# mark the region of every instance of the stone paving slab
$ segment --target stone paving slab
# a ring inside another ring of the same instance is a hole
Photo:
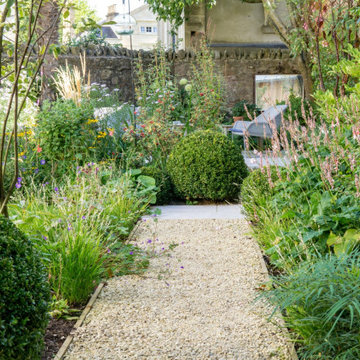
[[[168,205],[166,206],[161,206],[155,207],[151,210],[157,209],[161,209],[161,215],[157,216],[161,219],[167,220],[176,219],[182,220],[201,219],[245,219],[241,205]]]

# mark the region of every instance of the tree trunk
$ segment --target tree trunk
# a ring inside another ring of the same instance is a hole
[[[308,100],[310,100],[312,96],[313,90],[313,81],[311,72],[310,61],[307,59],[306,54],[303,53],[299,55],[297,59],[299,68],[300,68],[301,74],[303,78],[305,98]]]
[[[50,44],[59,44],[59,17],[58,19],[59,8],[57,0],[48,0],[43,3],[41,10],[41,14],[38,23],[38,36],[43,36],[39,42],[39,52],[50,39]],[[46,55],[45,60],[41,70],[42,85],[41,94],[41,102],[46,99],[54,99],[54,95],[51,89],[49,81],[51,78],[53,71],[56,66],[56,60],[53,55],[50,53]]]
[[[285,24],[275,11],[276,5],[274,0],[262,0],[264,9],[266,9],[268,18],[271,20],[270,22],[280,37],[290,49],[290,33],[291,29],[286,26]],[[311,74],[310,62],[308,56],[310,55],[303,51],[297,58],[297,62],[303,78],[305,98],[310,100],[313,90],[313,80]],[[296,19],[292,18],[291,19],[292,26],[296,26]],[[291,18],[291,9],[288,14]]]

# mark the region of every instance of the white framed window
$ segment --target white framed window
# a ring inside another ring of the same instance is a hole
[[[157,27],[153,27],[153,33],[157,33]]]
[[[140,32],[143,33],[145,33],[145,26],[141,26],[140,28]]]
[[[146,33],[152,33],[152,27],[150,26],[146,26]]]
[[[275,75],[255,75],[255,103],[260,109],[265,110],[270,107],[275,105],[280,102],[287,101],[291,93],[297,96],[303,96],[304,94],[303,80],[301,75],[292,75],[279,74]]]

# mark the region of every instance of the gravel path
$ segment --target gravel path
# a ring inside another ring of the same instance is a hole
[[[284,333],[274,324],[267,322],[266,317],[270,310],[265,304],[253,301],[257,294],[256,288],[267,279],[266,271],[261,262],[259,249],[255,241],[248,236],[250,230],[244,220],[160,220],[156,223],[151,220],[143,222],[135,232],[134,241],[140,245],[161,254],[151,260],[149,269],[144,276],[128,276],[111,279],[100,295],[82,327],[76,331],[74,340],[67,353],[66,360],[97,359],[149,359],[153,360],[172,359],[190,360],[201,359],[239,359],[244,360],[291,359]],[[166,251],[171,243],[174,251]]]

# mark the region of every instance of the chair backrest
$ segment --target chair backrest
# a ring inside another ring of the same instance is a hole
[[[282,118],[282,113],[287,109],[288,105],[278,105],[269,108],[261,114],[248,125],[247,131],[250,136],[266,137],[271,138],[272,136],[272,126],[268,123],[273,122],[277,129],[280,129]]]
[[[281,114],[287,109],[288,105],[278,105],[271,107],[266,110],[255,119],[253,120],[259,122],[264,122],[275,121],[277,125],[281,125]]]

